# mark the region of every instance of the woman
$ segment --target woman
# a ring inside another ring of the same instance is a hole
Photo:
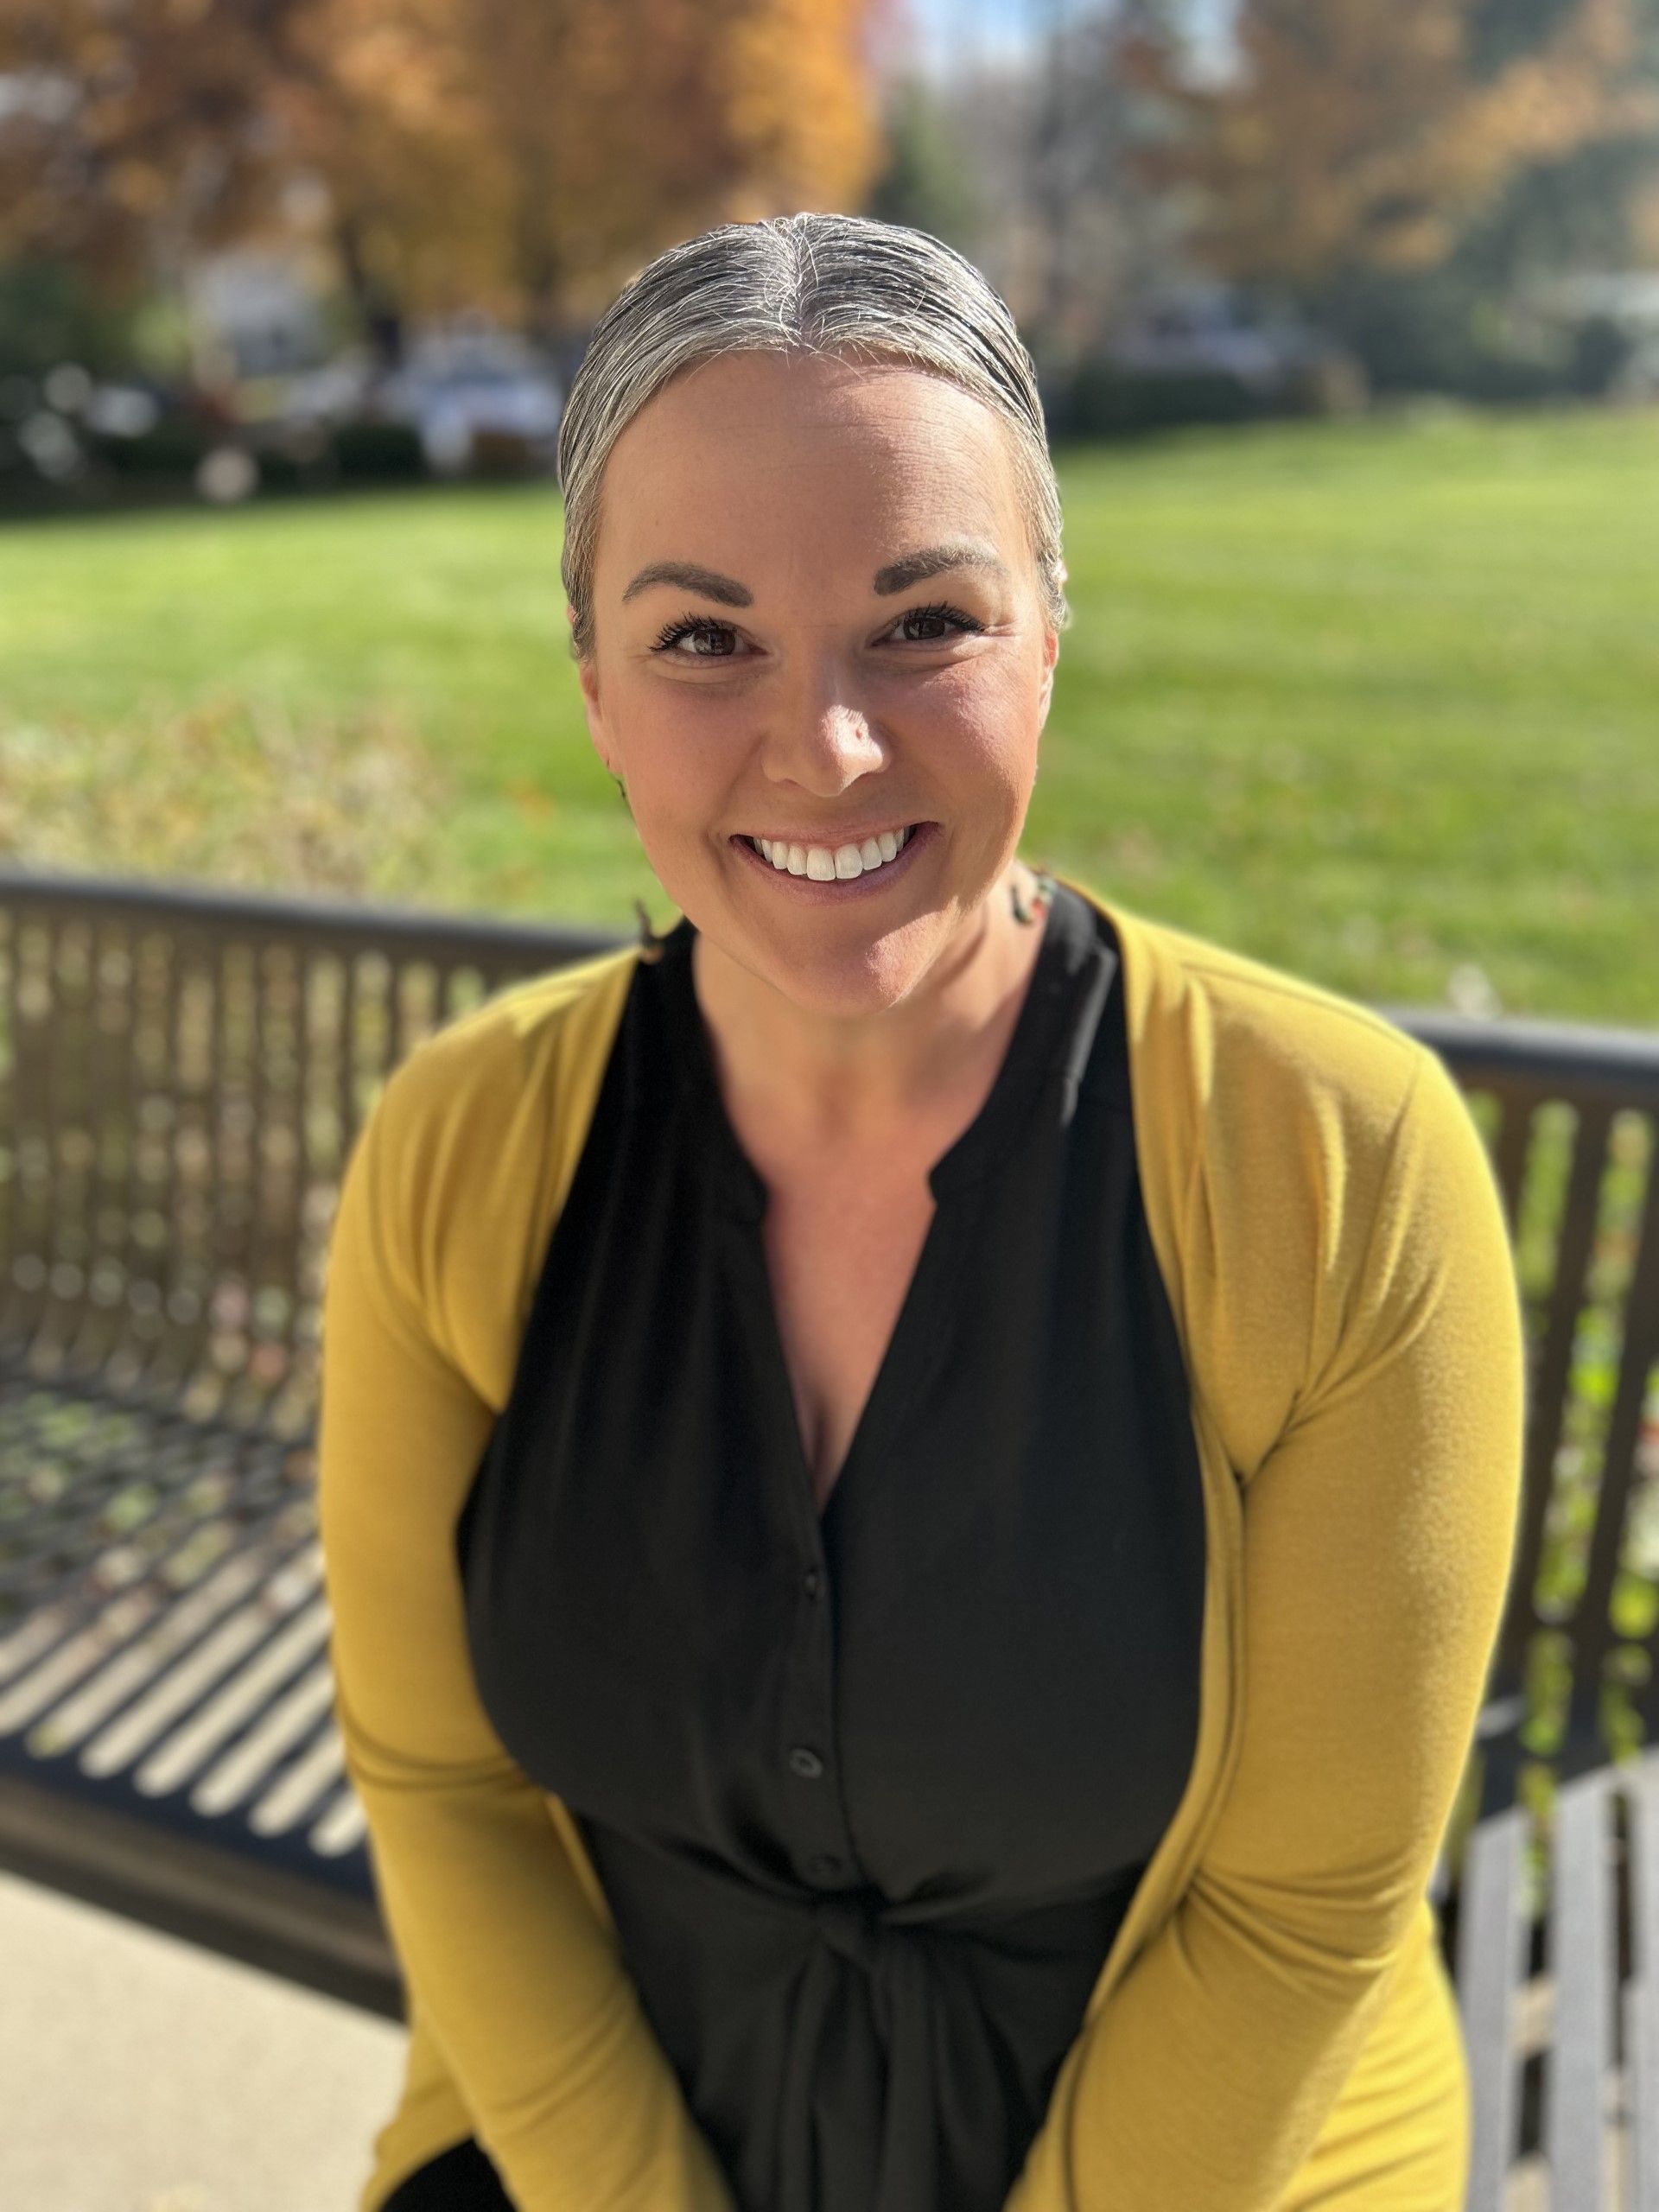
[[[1522,1465],[1522,1332],[1503,1211],[1479,1135],[1438,1058],[1364,1007],[1033,870],[1018,856],[1065,612],[1058,500],[1031,365],[1002,303],[969,263],[923,233],[836,214],[718,227],[652,263],[600,322],[561,431],[568,609],[591,735],[683,919],[664,936],[507,989],[416,1048],[385,1087],[346,1175],[327,1283],[321,1485],[340,1727],[410,2005],[408,2076],[359,2205],[601,2212],[1458,2212],[1467,2158],[1465,2055],[1427,1891],[1471,1738],[1510,1571]]]

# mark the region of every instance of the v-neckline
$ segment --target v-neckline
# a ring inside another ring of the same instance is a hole
[[[696,928],[686,916],[661,940],[664,995],[675,1029],[673,1061],[700,1109],[721,1211],[740,1230],[737,1252],[762,1335],[762,1381],[772,1397],[771,1424],[787,1439],[804,1497],[821,1530],[846,1491],[849,1476],[870,1452],[874,1437],[893,1432],[899,1415],[946,1349],[944,1329],[934,1331],[933,1358],[914,1357],[911,1348],[937,1304],[936,1291],[960,1275],[950,1264],[963,1217],[950,1202],[986,1174],[1009,1149],[1056,1059],[1056,1043],[1078,963],[1071,954],[1094,931],[1090,911],[1079,894],[1058,881],[1043,918],[1042,935],[1020,1006],[989,1090],[977,1114],[927,1171],[935,1205],[880,1360],[822,1506],[801,1429],[760,1224],[770,1193],[743,1147],[720,1091],[711,1041],[696,992],[690,955]]]

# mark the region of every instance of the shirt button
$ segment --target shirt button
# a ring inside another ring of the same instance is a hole
[[[843,1871],[843,1862],[838,1856],[825,1853],[814,1856],[810,1862],[810,1870],[815,1877],[826,1880],[835,1878]]]
[[[792,1771],[804,1778],[817,1778],[823,1771],[823,1763],[817,1754],[806,1746],[795,1746],[788,1753],[788,1764]]]
[[[806,1594],[810,1597],[816,1599],[821,1595],[823,1585],[823,1574],[817,1567],[810,1567],[806,1570],[803,1579],[803,1586]]]

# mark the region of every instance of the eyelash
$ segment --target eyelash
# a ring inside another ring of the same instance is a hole
[[[734,627],[704,615],[690,614],[664,625],[652,650],[666,653],[683,635],[705,633],[725,634]],[[987,626],[950,603],[942,601],[906,608],[898,620],[900,624],[911,619],[945,619],[956,623],[963,633],[982,633]],[[733,657],[722,653],[702,656],[677,656],[687,658],[716,659]],[[936,638],[908,641],[918,645],[938,644],[944,640]]]

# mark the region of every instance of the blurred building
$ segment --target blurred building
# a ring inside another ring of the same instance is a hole
[[[288,373],[315,365],[326,358],[334,341],[327,310],[324,274],[309,250],[272,243],[219,252],[194,260],[185,277],[194,346],[201,380],[214,384]]]

